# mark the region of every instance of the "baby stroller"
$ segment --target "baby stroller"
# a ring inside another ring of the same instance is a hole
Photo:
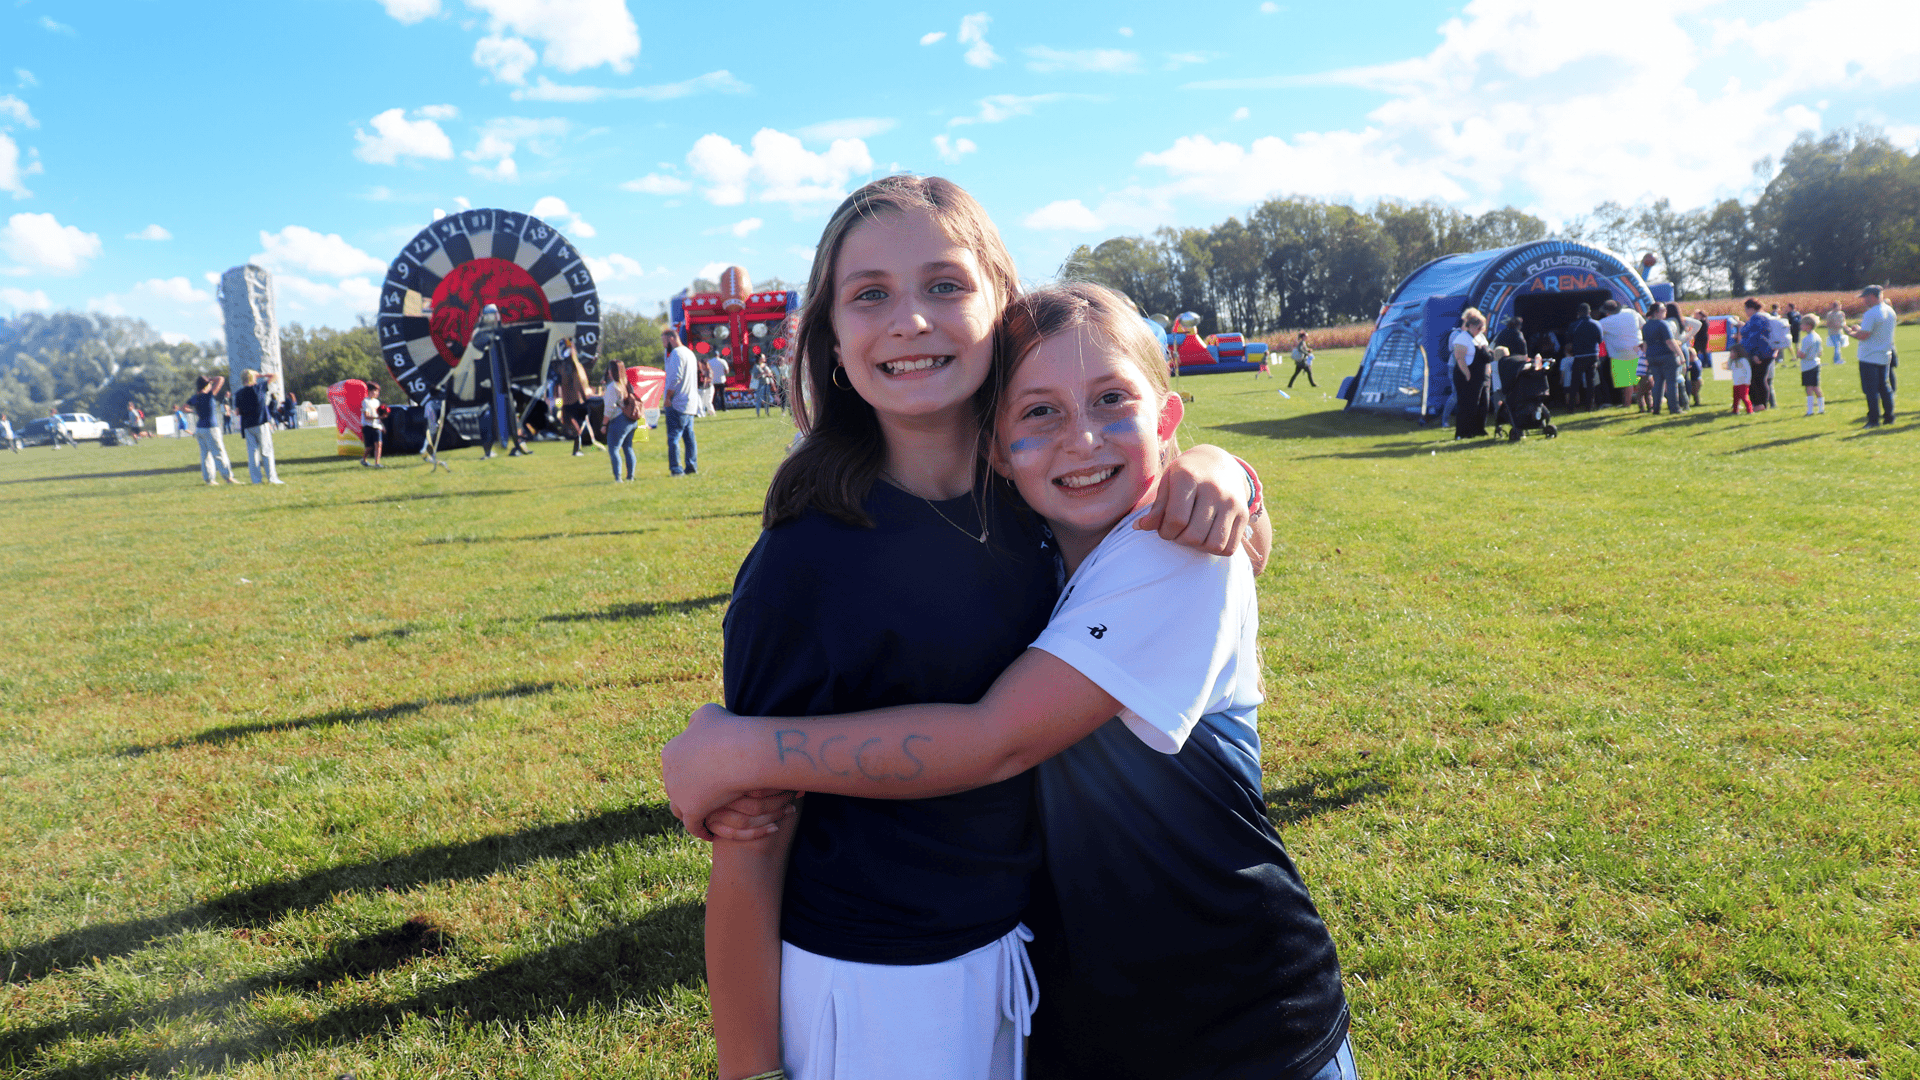
[[[1509,441],[1520,441],[1527,430],[1540,430],[1548,438],[1557,438],[1557,428],[1553,423],[1547,404],[1558,363],[1554,360],[1534,361],[1518,357],[1510,357],[1499,360],[1504,400],[1495,417],[1495,437],[1499,436],[1504,426]]]

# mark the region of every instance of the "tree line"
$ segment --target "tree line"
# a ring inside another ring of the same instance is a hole
[[[1148,236],[1118,237],[1073,250],[1059,270],[1061,278],[1094,280],[1126,293],[1150,313],[1196,312],[1203,333],[1233,330],[1255,337],[1289,329],[1371,321],[1404,277],[1436,257],[1516,245],[1551,235],[1544,220],[1509,206],[1476,216],[1438,204],[1383,201],[1366,210],[1304,197],[1275,198],[1210,228],[1163,228]],[[1752,204],[1733,199],[1689,210],[1676,210],[1666,198],[1633,206],[1605,202],[1552,235],[1607,247],[1631,263],[1648,250],[1660,260],[1658,272],[1684,297],[1859,288],[1862,284],[1920,281],[1920,155],[1904,152],[1871,128],[1796,138],[1779,163],[1761,161],[1755,168],[1772,178]]]

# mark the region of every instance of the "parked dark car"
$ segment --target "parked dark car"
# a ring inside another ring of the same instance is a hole
[[[52,444],[54,440],[55,420],[49,416],[30,421],[16,429],[16,435],[23,447]]]

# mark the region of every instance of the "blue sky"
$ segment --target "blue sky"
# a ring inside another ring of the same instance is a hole
[[[1616,0],[1600,7],[1499,0],[1382,3],[1210,2],[1137,3],[847,5],[643,5],[613,0],[277,0],[228,3],[14,1],[0,11],[0,312],[69,308],[138,315],[171,336],[217,337],[212,277],[250,259],[275,271],[281,321],[342,326],[371,311],[384,264],[439,211],[489,205],[537,213],[562,229],[589,258],[604,297],[648,312],[698,274],[738,262],[756,279],[803,280],[826,212],[853,186],[897,169],[950,176],[971,190],[995,217],[1026,278],[1046,280],[1073,245],[1170,225],[1209,225],[1271,196],[1295,193],[1352,201],[1437,199],[1473,212],[1510,202],[1559,223],[1603,201],[1666,195],[1682,208],[1758,190],[1755,160],[1782,152],[1797,132],[1875,123],[1908,148],[1920,143],[1920,5]]]

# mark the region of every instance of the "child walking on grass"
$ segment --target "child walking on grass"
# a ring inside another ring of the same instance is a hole
[[[1732,378],[1732,392],[1733,396],[1732,413],[1737,414],[1744,409],[1749,415],[1755,411],[1751,397],[1751,387],[1753,375],[1751,363],[1743,351],[1737,349],[1732,351],[1729,361],[1729,368]]]
[[[1355,1077],[1340,971],[1332,940],[1264,808],[1256,711],[1262,697],[1253,570],[1242,551],[1224,557],[1167,544],[1131,525],[1151,507],[1184,410],[1155,345],[1123,297],[1097,285],[1049,287],[1013,301],[1001,322],[984,410],[988,460],[1050,528],[1067,580],[1049,623],[977,703],[908,705],[839,716],[744,719],[708,705],[662,755],[674,811],[697,834],[752,838],[781,827],[719,809],[751,791],[788,789],[890,799],[926,798],[969,790],[1034,769],[1045,868],[1025,916],[1039,995],[1028,1047],[1036,1072],[1073,1077],[1301,1076],[1321,1080]],[[871,1033],[840,1028],[829,1037],[836,1063],[791,1039],[781,1049],[790,1076],[876,1078],[882,1073],[848,1064]],[[934,1002],[899,996],[883,977],[837,983],[835,993],[899,1010],[1006,1008],[996,992]],[[765,895],[762,916],[768,934],[780,899],[776,887]],[[1031,992],[1024,972],[1009,971],[1006,979]]]

